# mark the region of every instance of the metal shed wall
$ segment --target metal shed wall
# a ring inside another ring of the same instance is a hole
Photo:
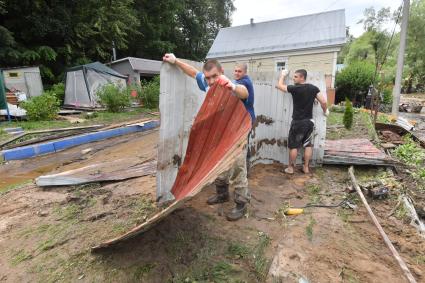
[[[160,138],[158,150],[157,196],[160,202],[173,199],[170,190],[174,182],[180,164],[184,159],[190,128],[195,117],[205,97],[204,93],[199,90],[195,80],[187,76],[174,66],[167,64],[163,64],[161,69],[160,82],[160,107],[161,115]],[[251,133],[249,147],[251,154],[251,160],[252,164],[278,162],[288,165],[288,154],[287,141],[292,113],[292,96],[288,93],[282,93],[275,88],[278,76],[277,72],[261,72],[250,74],[254,84],[255,98],[254,106],[257,117],[257,121]],[[322,164],[326,129],[326,119],[319,104],[314,104],[313,116],[315,121],[314,146],[312,165]],[[325,76],[321,73],[310,72],[307,80],[318,87],[322,92],[326,94]],[[201,63],[191,62],[191,64],[200,69]]]
[[[43,87],[39,67],[25,67],[23,68],[4,69],[3,71],[5,82],[6,87],[10,89],[10,88],[14,88],[21,91],[26,93],[28,98],[41,95],[43,92]]]

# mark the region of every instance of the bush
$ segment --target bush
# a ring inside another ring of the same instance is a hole
[[[160,80],[159,76],[155,76],[151,81],[143,81],[140,90],[138,91],[138,95],[145,107],[151,109],[157,109],[159,105],[160,84]]]
[[[59,107],[60,103],[55,94],[51,92],[47,91],[42,94],[42,95],[34,97],[27,101],[23,102],[22,108],[26,110],[27,119],[31,121],[50,120],[55,118],[60,108]]]
[[[353,108],[351,101],[347,98],[346,97],[345,113],[344,111],[343,121],[344,127],[347,129],[351,129],[352,126],[354,113]]]
[[[106,84],[99,89],[96,93],[99,99],[100,104],[105,107],[108,111],[113,112],[118,112],[122,111],[125,107],[130,106],[130,98],[129,93],[127,90],[113,84]]]
[[[375,67],[371,64],[366,62],[354,62],[343,68],[341,72],[337,73],[336,78],[335,85],[337,90],[336,96],[341,98],[346,97],[351,99],[358,94],[366,95],[371,84],[373,80],[374,72]]]
[[[59,100],[60,104],[63,104],[64,100],[65,92],[65,84],[63,83],[59,83],[52,85],[50,89],[49,88],[49,92],[53,93],[57,98]]]

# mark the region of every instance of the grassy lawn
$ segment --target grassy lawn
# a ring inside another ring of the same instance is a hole
[[[37,121],[23,121],[1,122],[0,125],[0,141],[6,140],[12,137],[4,131],[4,128],[8,128],[21,127],[26,131],[40,130],[49,129],[71,127],[85,126],[89,125],[100,124],[107,124],[118,123],[142,118],[147,117],[157,117],[147,113],[157,111],[157,109],[131,108],[129,111],[117,113],[105,112],[97,112],[97,116],[90,119],[86,119],[83,123],[74,124],[66,120]],[[84,119],[86,114],[83,113],[75,117]]]
[[[369,112],[366,112],[355,110],[353,120],[352,128],[348,129],[344,128],[343,123],[343,119],[344,113],[338,112],[331,112],[327,120],[327,131],[326,138],[330,140],[341,139],[345,139],[367,137],[373,141],[378,142],[378,138],[374,129],[372,121],[370,117]]]

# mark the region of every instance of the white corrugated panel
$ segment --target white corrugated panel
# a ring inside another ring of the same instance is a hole
[[[179,165],[183,162],[188,141],[190,128],[197,113],[205,97],[205,93],[200,91],[194,79],[186,75],[176,67],[167,63],[161,65],[160,82],[160,109],[161,115],[160,136],[158,148],[157,194],[157,198],[159,202],[168,201],[174,199],[170,191],[176,177]],[[202,67],[201,63],[186,61],[198,69]]]

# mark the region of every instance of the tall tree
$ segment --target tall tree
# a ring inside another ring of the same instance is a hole
[[[414,0],[411,5],[408,28],[407,47],[406,57],[407,73],[406,87],[408,92],[414,91],[414,85],[417,91],[425,91],[425,27],[425,0]]]

